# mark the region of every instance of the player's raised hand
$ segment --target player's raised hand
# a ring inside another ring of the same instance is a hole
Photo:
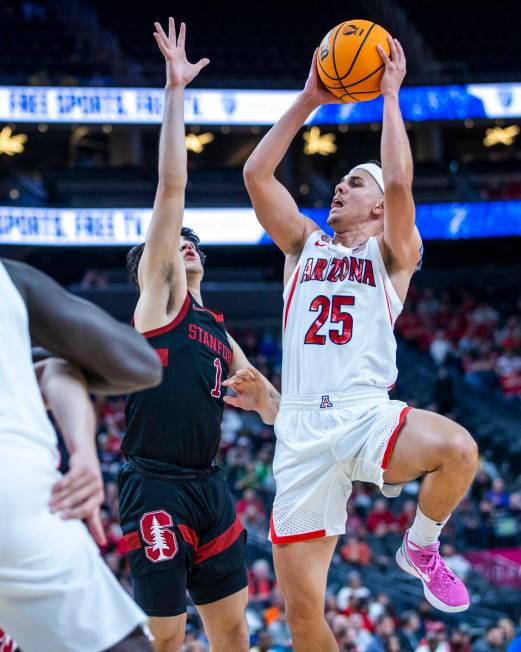
[[[56,512],[64,519],[80,519],[86,521],[91,534],[98,544],[104,545],[106,541],[104,532],[100,517],[100,507],[104,499],[104,493],[101,472],[98,460],[94,452],[90,455],[81,450],[76,453],[72,454],[69,460],[69,470],[55,484],[52,490],[49,506],[52,512]]]
[[[269,397],[268,389],[264,381],[262,376],[255,368],[249,367],[249,368],[238,370],[233,376],[222,383],[223,386],[231,388],[238,395],[234,396],[225,395],[223,398],[224,402],[235,407],[247,410],[262,411],[266,405]]]
[[[397,95],[406,73],[406,58],[402,47],[398,40],[389,36],[388,41],[390,48],[390,56],[388,56],[380,44],[377,45],[377,50],[385,66],[385,70],[380,83],[380,88],[383,95]]]
[[[187,59],[185,49],[186,31],[186,27],[185,23],[181,23],[178,36],[176,36],[176,29],[174,19],[169,17],[168,37],[159,22],[154,23],[156,30],[154,36],[159,47],[165,58],[166,63],[167,79],[166,86],[172,88],[183,88],[193,80],[205,66],[209,64],[209,59],[205,58],[194,64],[190,63]]]
[[[333,103],[343,103],[342,100],[332,94],[326,90],[321,81],[318,74],[317,67],[318,47],[314,53],[308,77],[304,88],[302,94],[312,101],[317,107],[321,105]]]

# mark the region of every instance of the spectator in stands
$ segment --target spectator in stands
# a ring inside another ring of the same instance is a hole
[[[418,633],[421,627],[421,623],[418,614],[413,611],[405,611],[401,614],[400,623],[400,630],[399,634],[401,645],[403,652],[415,652],[415,651],[419,644]]]
[[[401,512],[398,517],[398,523],[399,531],[403,533],[410,527],[416,515],[416,506],[415,502],[411,500],[407,500],[404,504]]]
[[[338,614],[333,619],[331,623],[331,629],[339,646],[340,652],[346,651],[353,652],[357,652],[356,637],[356,630],[352,627],[350,627],[348,618],[344,615]]]
[[[480,638],[472,647],[473,652],[500,652],[504,649],[505,643],[505,638],[503,630],[496,624],[494,624],[486,629],[484,637]]]
[[[485,494],[485,499],[494,505],[498,509],[508,509],[510,501],[510,497],[509,493],[505,491],[505,485],[503,479],[499,478],[493,479],[491,490]]]
[[[443,544],[441,553],[448,567],[464,581],[472,568],[470,563],[462,555],[458,554],[452,544]]]
[[[271,592],[275,584],[271,567],[271,565],[266,559],[257,559],[252,565],[249,574],[249,597],[250,601],[259,602],[264,602],[269,603]]]
[[[242,517],[248,508],[248,507],[252,506],[262,515],[263,519],[265,514],[265,509],[264,505],[257,495],[254,489],[245,489],[243,493],[243,497],[236,503],[236,511],[238,516]]]
[[[370,592],[368,588],[362,585],[361,576],[356,570],[349,573],[345,586],[339,591],[337,598],[337,606],[340,611],[344,611],[348,608],[350,600],[353,597],[360,599],[364,599],[370,597]]]
[[[389,640],[395,633],[395,626],[393,618],[384,614],[378,618],[375,624],[375,633],[372,641],[367,648],[365,652],[387,652],[387,647]]]
[[[452,348],[452,345],[450,341],[446,336],[446,332],[440,329],[434,335],[429,347],[430,356],[438,367],[444,364],[448,355]]]
[[[449,652],[449,645],[446,639],[446,629],[444,624],[440,621],[432,621],[427,623],[426,628],[426,634],[416,649],[416,652]]]
[[[396,532],[398,529],[398,525],[392,513],[387,506],[387,502],[383,499],[380,498],[375,501],[373,509],[369,513],[367,519],[367,528],[370,533],[380,537],[384,536],[390,532]]]
[[[366,566],[370,563],[371,557],[371,551],[367,543],[353,536],[349,536],[345,542],[340,548],[340,554],[343,560],[353,565],[360,566]]]
[[[373,637],[365,623],[363,616],[361,614],[355,613],[347,617],[348,627],[354,630],[354,641],[358,651],[364,651],[372,641]]]
[[[255,646],[251,648],[251,652],[275,652],[275,648],[273,646],[273,642],[271,634],[267,630],[263,630],[258,633],[257,642]]]
[[[390,598],[386,593],[381,592],[375,598],[370,601],[368,609],[368,618],[371,624],[376,623],[381,616],[389,614]]]
[[[513,621],[509,618],[504,618],[499,619],[498,624],[499,628],[503,631],[504,639],[504,645],[508,646],[515,637],[516,633],[515,628]]]
[[[471,652],[472,648],[471,643],[471,639],[469,630],[468,626],[460,625],[459,627],[453,630],[450,637],[449,644],[450,652]]]

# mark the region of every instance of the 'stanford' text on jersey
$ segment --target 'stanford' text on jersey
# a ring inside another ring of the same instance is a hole
[[[232,351],[226,332],[222,315],[199,305],[188,292],[185,301],[178,315],[170,324],[143,334],[157,353],[163,365],[163,380],[159,386],[134,393],[128,397],[126,410],[127,430],[122,443],[123,452],[129,457],[139,458],[141,464],[149,462],[151,469],[168,470],[168,465],[196,468],[203,468],[211,465],[219,446],[224,403],[222,398],[226,390],[220,385],[227,378],[232,356]]]

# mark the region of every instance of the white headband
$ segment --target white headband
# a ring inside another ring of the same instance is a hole
[[[382,169],[377,165],[373,163],[363,163],[352,168],[348,174],[348,176],[354,173],[355,169],[362,169],[368,172],[374,179],[380,188],[383,194],[384,192],[384,185]]]

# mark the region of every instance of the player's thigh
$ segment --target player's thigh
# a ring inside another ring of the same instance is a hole
[[[239,639],[242,635],[244,646],[247,642],[248,632],[245,615],[245,611],[248,600],[248,589],[245,587],[238,591],[223,598],[210,603],[195,605],[202,619],[205,631],[211,643],[221,636],[237,636]],[[243,649],[238,646],[237,649]]]
[[[149,619],[149,626],[154,638],[155,644],[163,644],[169,642],[173,645],[180,647],[184,639],[185,634],[186,620],[187,616],[185,612],[175,616],[165,617],[151,616]]]
[[[451,459],[461,459],[461,464],[470,465],[475,464],[477,453],[477,447],[470,434],[461,426],[455,422],[441,415],[424,410],[414,409],[409,412],[396,440],[393,449],[388,467],[384,474],[384,482],[391,484],[407,482],[435,470]]]
[[[327,575],[338,537],[332,536],[282,545],[282,544],[273,545],[273,557],[278,584],[286,602],[288,612],[294,607],[300,610],[310,610],[323,609],[327,579]]]

